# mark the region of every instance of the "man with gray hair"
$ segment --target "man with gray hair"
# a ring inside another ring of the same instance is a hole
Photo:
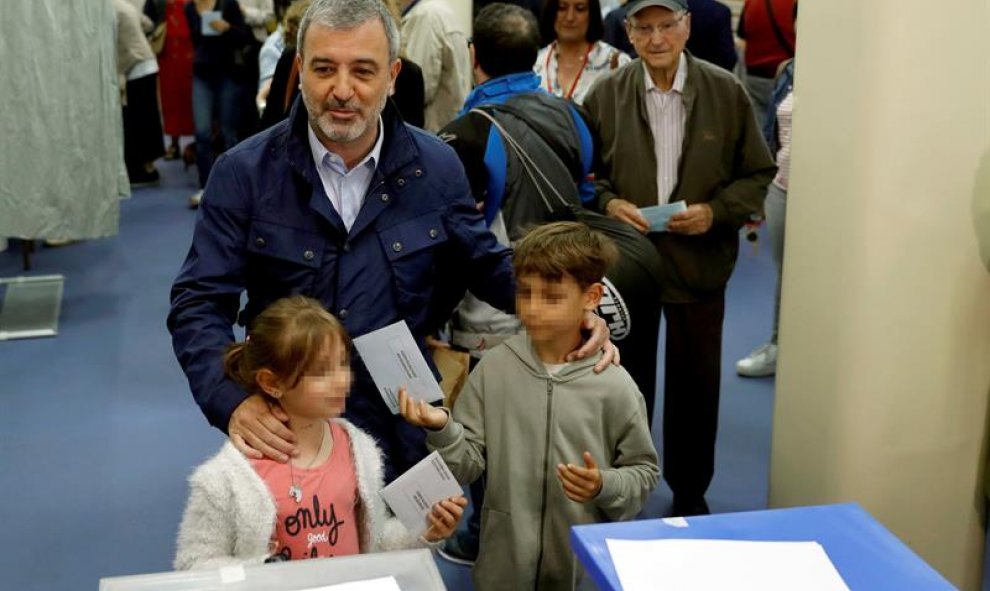
[[[211,424],[227,433],[236,447],[249,457],[265,456],[284,462],[297,453],[292,435],[261,396],[248,394],[223,375],[222,354],[234,338],[232,327],[235,321],[250,330],[253,319],[273,301],[295,293],[315,298],[340,319],[354,337],[404,320],[425,354],[425,338],[448,316],[466,288],[498,309],[513,310],[514,287],[509,251],[496,242],[475,206],[463,168],[452,150],[431,134],[405,124],[387,99],[400,68],[398,27],[380,0],[315,0],[301,22],[297,47],[302,101],[296,101],[287,119],[238,145],[218,159],[206,186],[189,254],[173,286],[168,324],[176,354],[198,403]],[[423,432],[394,417],[379,394],[362,360],[353,356],[354,385],[345,416],[374,437],[384,453],[386,481],[392,479],[426,455]],[[608,337],[604,322],[597,322],[595,335],[579,352],[583,357],[600,349]],[[248,299],[242,310],[240,300],[245,291]]]

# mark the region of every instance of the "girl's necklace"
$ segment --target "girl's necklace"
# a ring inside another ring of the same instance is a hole
[[[296,482],[292,461],[290,458],[289,463],[291,485],[289,489],[289,496],[293,498],[297,503],[301,503],[303,496],[303,492],[300,484]],[[309,463],[304,470],[310,470],[321,455],[323,451],[323,447],[326,440],[326,433],[329,428],[329,424],[324,423],[323,429],[321,432],[321,439],[319,447],[316,453]]]

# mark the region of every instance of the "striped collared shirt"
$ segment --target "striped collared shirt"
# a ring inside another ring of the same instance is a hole
[[[650,125],[654,140],[654,147],[657,165],[656,171],[658,192],[657,204],[666,204],[678,181],[677,172],[683,144],[686,114],[682,95],[687,76],[687,62],[683,51],[679,59],[678,68],[670,91],[664,92],[657,88],[644,62],[646,93],[646,104]]]

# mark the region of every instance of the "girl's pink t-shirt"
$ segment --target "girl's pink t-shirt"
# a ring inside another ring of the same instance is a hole
[[[272,554],[279,554],[289,560],[359,554],[359,525],[356,518],[358,501],[357,480],[349,438],[345,429],[336,423],[330,422],[333,439],[333,447],[330,457],[321,465],[308,469],[287,465],[268,459],[250,460],[251,464],[268,487],[276,504],[277,518],[272,540]],[[298,503],[290,494],[294,476],[296,486],[301,487],[302,497]]]

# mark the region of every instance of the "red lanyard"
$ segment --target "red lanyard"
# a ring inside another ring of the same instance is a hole
[[[572,84],[570,89],[563,98],[570,100],[583,73],[588,63],[590,54],[595,44],[589,43],[580,68]],[[551,59],[556,53],[557,44],[555,40],[549,49],[547,55],[545,67],[547,82],[547,89],[550,94],[554,94],[553,85],[550,74],[550,67]]]

